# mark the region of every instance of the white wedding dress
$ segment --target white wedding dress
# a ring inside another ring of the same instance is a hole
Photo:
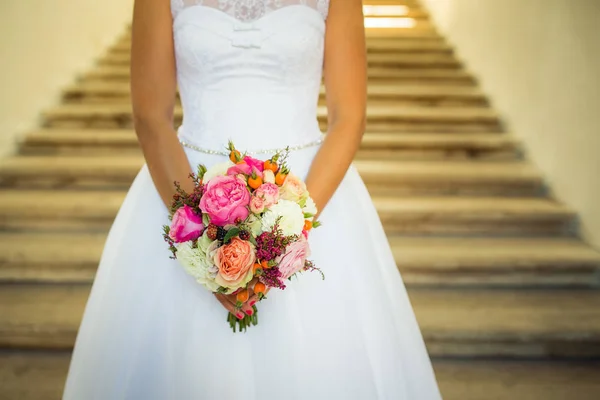
[[[63,399],[68,400],[162,400],[223,399],[227,400],[322,399],[395,399],[426,400],[441,399],[435,378],[414,314],[372,201],[357,171],[352,166],[320,218],[324,226],[311,232],[312,259],[326,274],[324,282],[318,273],[306,273],[291,282],[285,291],[273,290],[259,306],[259,324],[244,333],[232,333],[223,307],[173,260],[162,237],[162,225],[168,222],[167,213],[145,165],[136,177],[110,231],[75,346]],[[328,0],[171,0],[179,88],[185,117],[178,134],[183,142],[207,150],[223,151],[228,139],[233,139],[238,148],[251,151],[304,145],[322,137],[316,118],[317,102],[321,80]],[[319,146],[315,145],[291,152],[292,172],[304,177]],[[184,148],[192,166],[222,162],[226,156]]]

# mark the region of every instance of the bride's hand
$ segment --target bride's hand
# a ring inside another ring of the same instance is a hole
[[[237,301],[237,295],[227,295],[219,293],[215,293],[215,296],[225,309],[234,315],[239,319],[243,319],[245,316],[244,314],[248,315],[252,315],[254,311],[252,307],[259,301],[259,295],[254,293],[253,288],[258,281],[259,280],[255,278],[249,283],[248,287],[248,291],[249,297],[247,301],[243,303],[241,307],[236,307]],[[267,288],[264,294],[265,294],[270,290]]]

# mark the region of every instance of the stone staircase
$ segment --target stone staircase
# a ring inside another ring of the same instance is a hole
[[[446,399],[600,399],[600,364],[592,361],[600,355],[600,254],[578,239],[577,214],[548,195],[542,175],[524,159],[518,140],[504,132],[501,121],[449,45],[430,23],[426,11],[413,0],[375,1],[371,4],[406,5],[405,14],[415,20],[414,28],[368,29],[369,86],[368,129],[355,163],[371,191],[414,306]],[[44,113],[42,127],[24,137],[17,154],[0,162],[0,399],[59,399],[71,350],[108,229],[131,182],[143,162],[132,127],[129,86],[129,31],[90,70],[65,90],[62,103]],[[318,116],[325,131],[326,111],[322,97]],[[183,112],[178,107],[175,117],[179,123]]]

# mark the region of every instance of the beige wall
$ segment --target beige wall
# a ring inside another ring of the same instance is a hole
[[[0,157],[14,152],[17,136],[37,126],[40,112],[44,109],[56,104],[59,99],[60,89],[73,82],[76,75],[91,67],[95,58],[122,33],[131,17],[132,0],[1,0],[0,8]]]
[[[584,237],[600,249],[600,120],[600,0],[421,0],[427,5],[439,29],[457,49],[458,54],[477,77],[508,125],[508,129],[523,140],[530,157],[544,173],[556,197],[577,210],[582,220]]]

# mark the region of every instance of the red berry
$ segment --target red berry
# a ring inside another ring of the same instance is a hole
[[[239,235],[240,239],[245,240],[249,240],[250,238],[250,233],[248,231],[244,230],[239,233]]]

